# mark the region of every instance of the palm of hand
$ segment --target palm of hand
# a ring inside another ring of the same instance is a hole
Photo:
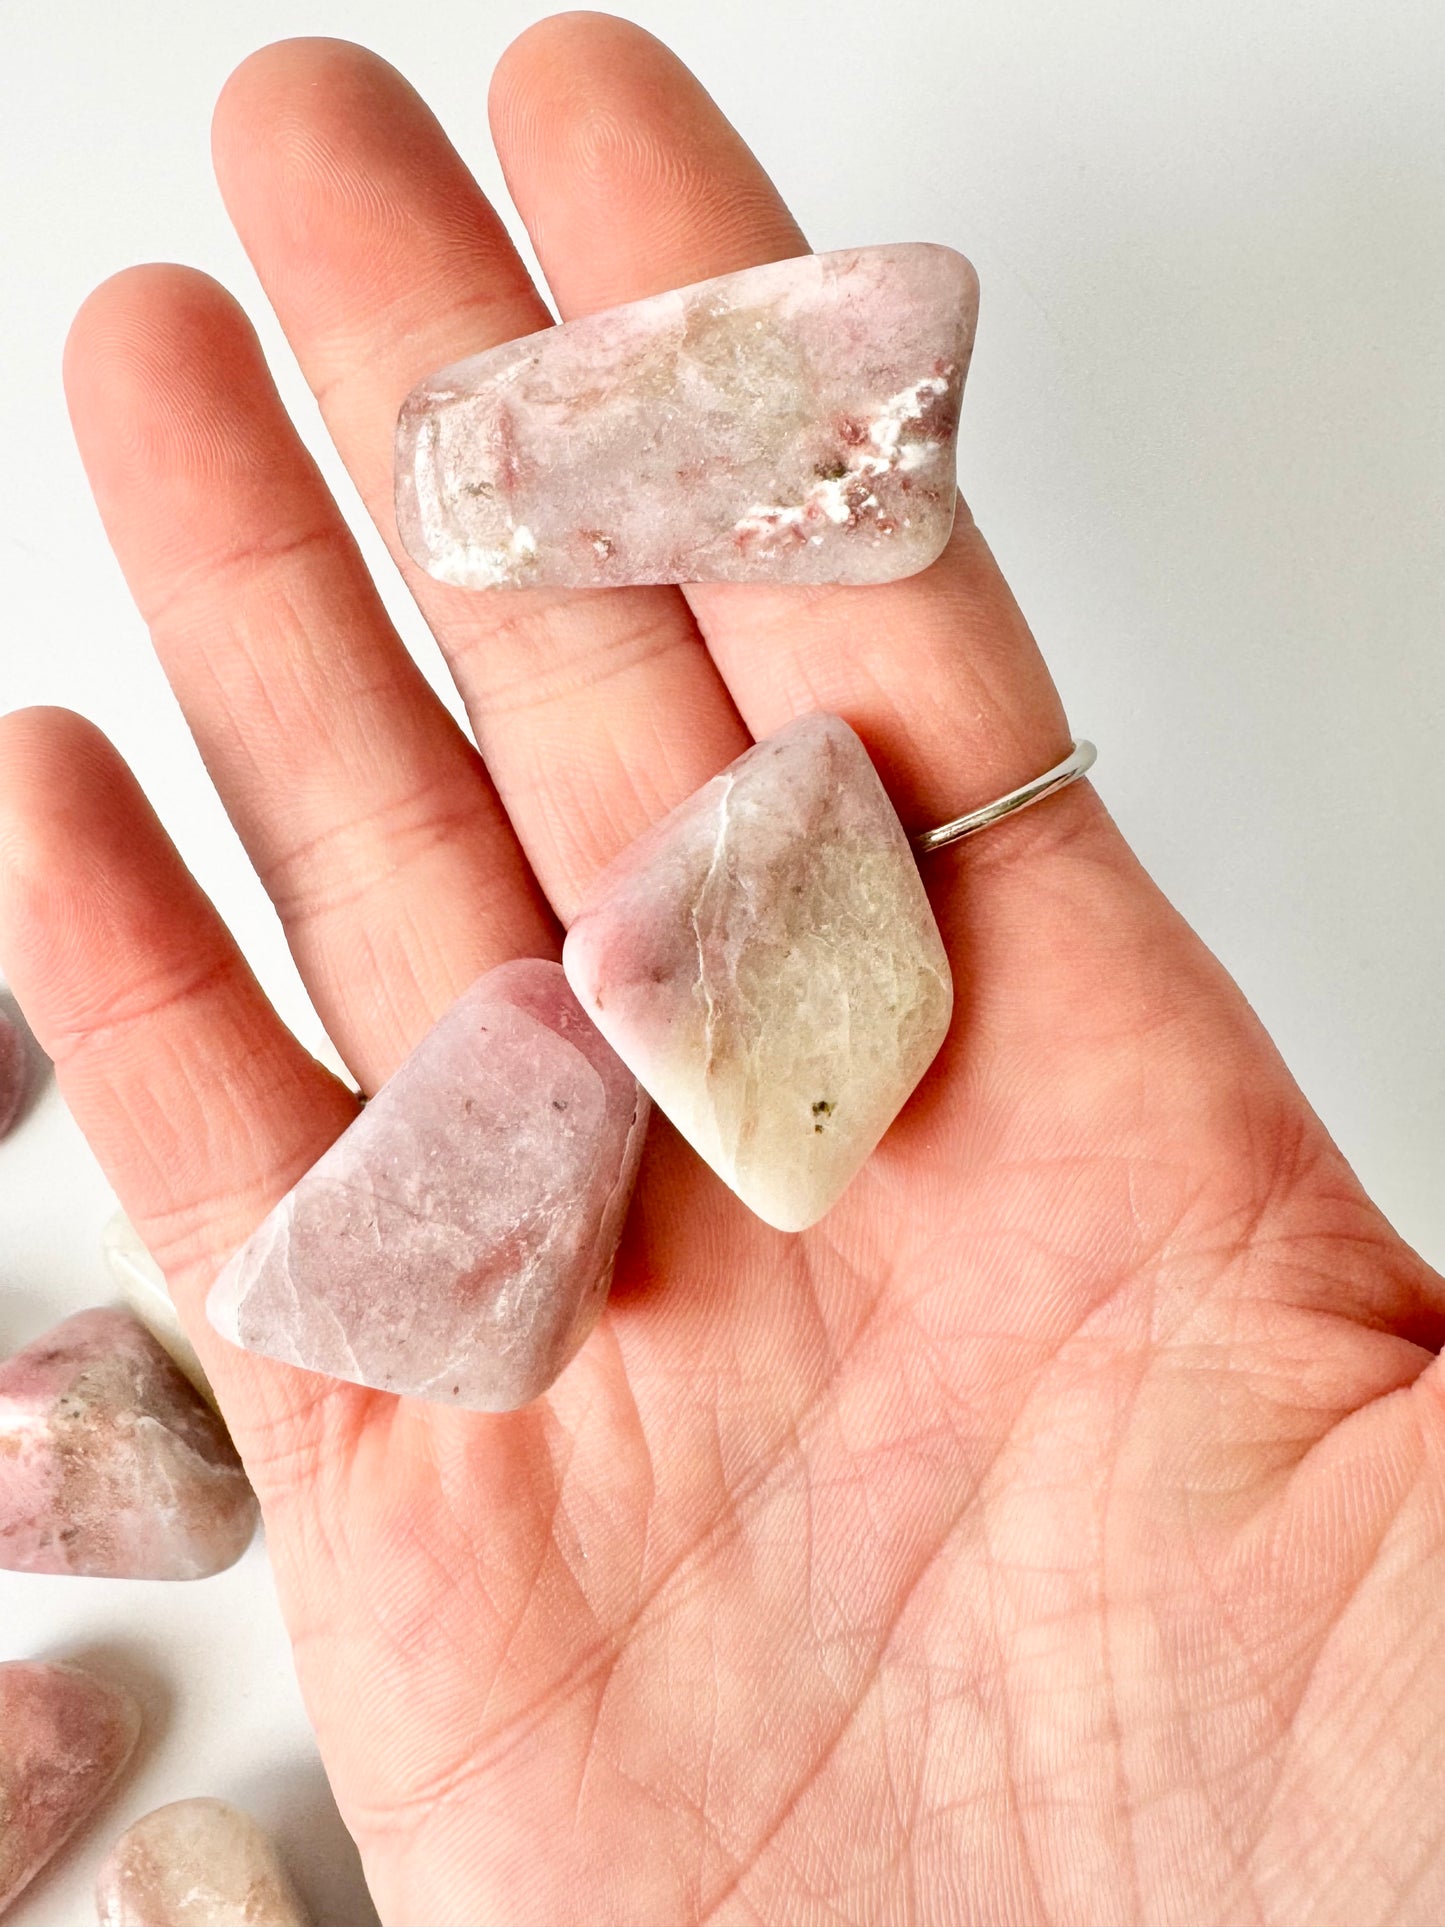
[[[1230,984],[1155,893],[1082,789],[932,865],[928,877],[959,981],[959,1013],[941,1061],[844,1203],[811,1234],[785,1241],[752,1220],[660,1125],[620,1261],[612,1313],[546,1402],[502,1420],[406,1404],[267,1366],[199,1335],[266,1509],[277,1577],[324,1756],[386,1920],[413,1927],[484,1921],[1432,1919],[1440,1910],[1439,1825],[1422,1789],[1441,1742],[1412,1657],[1437,1610],[1440,1284],[1370,1208]],[[480,967],[552,941],[544,910],[476,765],[405,661],[226,301],[194,277],[150,269],[95,296],[71,344],[71,400],[101,509],[223,795],[276,899],[322,1015],[368,1086]],[[859,723],[910,816],[934,819],[1045,766],[1061,749],[1058,706],[984,548],[967,526],[930,576],[868,598],[857,625],[827,597],[557,598],[514,617],[420,585],[537,878],[563,916],[594,864],[743,744],[729,693],[758,734],[796,707],[837,706]],[[0,823],[6,960],[92,1140],[191,1311],[222,1256],[346,1121],[352,1101],[286,1039],[110,752],[75,720],[37,713],[7,725]],[[472,342],[540,325],[506,247],[414,100],[378,63],[318,42],[260,55],[231,86],[218,127],[222,183],[364,494],[384,502],[386,414],[410,380]],[[496,113],[502,157],[564,306],[596,306],[800,245],[754,164],[664,53],[634,30],[583,15],[539,28],[508,56]]]

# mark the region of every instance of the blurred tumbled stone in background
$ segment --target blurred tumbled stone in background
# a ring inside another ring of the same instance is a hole
[[[0,1913],[5,1909],[101,1803],[129,1760],[140,1732],[141,1712],[129,1694],[77,1667],[43,1662],[0,1662]]]
[[[155,1809],[120,1836],[103,1866],[97,1882],[98,1927],[310,1927],[310,1918],[269,1837],[247,1813],[217,1798],[189,1798]]]
[[[13,1020],[0,1009],[0,1139],[5,1136],[17,1120],[25,1098],[28,1081],[27,1051],[23,1034]]]

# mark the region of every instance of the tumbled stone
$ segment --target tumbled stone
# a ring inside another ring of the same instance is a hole
[[[0,1365],[0,1568],[41,1573],[182,1580],[207,1576],[232,1565],[247,1547],[258,1519],[256,1501],[225,1429],[148,1332],[126,1310],[101,1308],[73,1315]]]
[[[940,245],[910,244],[835,251],[759,266],[578,319],[463,360],[425,379],[405,401],[397,428],[396,489],[398,528],[412,558],[441,580],[463,586],[594,586],[715,580],[866,583],[893,580],[923,569],[944,547],[954,518],[956,425],[977,313],[977,280],[965,258]]]
[[[116,1213],[106,1225],[102,1238],[102,1249],[108,1268],[133,1314],[148,1330],[214,1410],[219,1410],[213,1389],[183,1327],[163,1273],[124,1213]]]
[[[24,1101],[28,1082],[27,1052],[21,1029],[0,1009],[0,1139],[8,1133],[17,1120]]]
[[[580,1346],[605,1302],[649,1111],[634,1079],[585,1018],[555,963],[523,958],[486,973],[450,1008],[346,1131],[273,1211],[215,1282],[207,1309],[220,1332],[251,1350],[367,1386],[483,1410],[512,1410],[544,1392]]]
[[[0,1664],[0,1913],[4,1910],[98,1807],[130,1759],[141,1729],[140,1709],[126,1692],[77,1667],[52,1663],[12,1661]]]
[[[217,1798],[186,1798],[149,1813],[121,1835],[104,1864],[97,1882],[98,1927],[309,1927],[310,1919],[269,1837],[248,1814]]]
[[[904,831],[859,739],[839,718],[815,713],[755,746],[641,837],[597,879],[578,912],[564,947],[564,967],[582,1006],[677,1128],[758,1216],[781,1230],[803,1230],[829,1209],[877,1143],[933,1059],[949,1026],[953,992],[947,957]]]

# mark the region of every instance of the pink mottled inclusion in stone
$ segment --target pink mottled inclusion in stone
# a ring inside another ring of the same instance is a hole
[[[486,1410],[512,1410],[544,1392],[574,1354],[602,1309],[639,1159],[649,1106],[637,1083],[582,1013],[555,963],[525,958],[487,973],[444,1015],[352,1125],[272,1212],[217,1280],[208,1303],[212,1322],[235,1343],[294,1364],[380,1389]]]
[[[977,314],[977,282],[969,262],[946,246],[909,244],[837,251],[763,265],[569,322],[456,363],[423,381],[404,403],[397,430],[397,525],[410,555],[437,578],[463,586],[598,586],[714,580],[865,583],[893,580],[923,569],[944,547],[954,517],[956,425]]]
[[[100,1804],[128,1762],[140,1733],[140,1710],[126,1692],[74,1666],[16,1661],[0,1664],[0,1913],[6,1908]]]
[[[880,1139],[932,1061],[951,1021],[952,985],[947,956],[904,831],[860,740],[839,717],[808,715],[750,750],[625,850],[594,883],[567,934],[563,965],[583,1007],[678,1129],[755,1213],[781,1230],[803,1230],[827,1212]]]
[[[149,1333],[126,1310],[101,1308],[74,1315],[0,1365],[0,1568],[41,1573],[182,1580],[207,1576],[234,1564],[249,1543],[259,1516],[256,1501],[224,1427]]]

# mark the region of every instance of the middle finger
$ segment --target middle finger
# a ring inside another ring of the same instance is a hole
[[[480,595],[436,583],[408,563],[396,538],[392,505],[392,441],[399,403],[417,379],[460,356],[547,326],[550,317],[496,215],[422,101],[385,61],[342,41],[302,40],[269,47],[242,64],[222,95],[215,123],[215,164],[227,205],[357,485],[448,658],[488,767],[543,887],[565,919],[600,863],[747,746],[748,738],[680,593],[666,588]],[[777,255],[798,251],[796,231],[777,235]]]

